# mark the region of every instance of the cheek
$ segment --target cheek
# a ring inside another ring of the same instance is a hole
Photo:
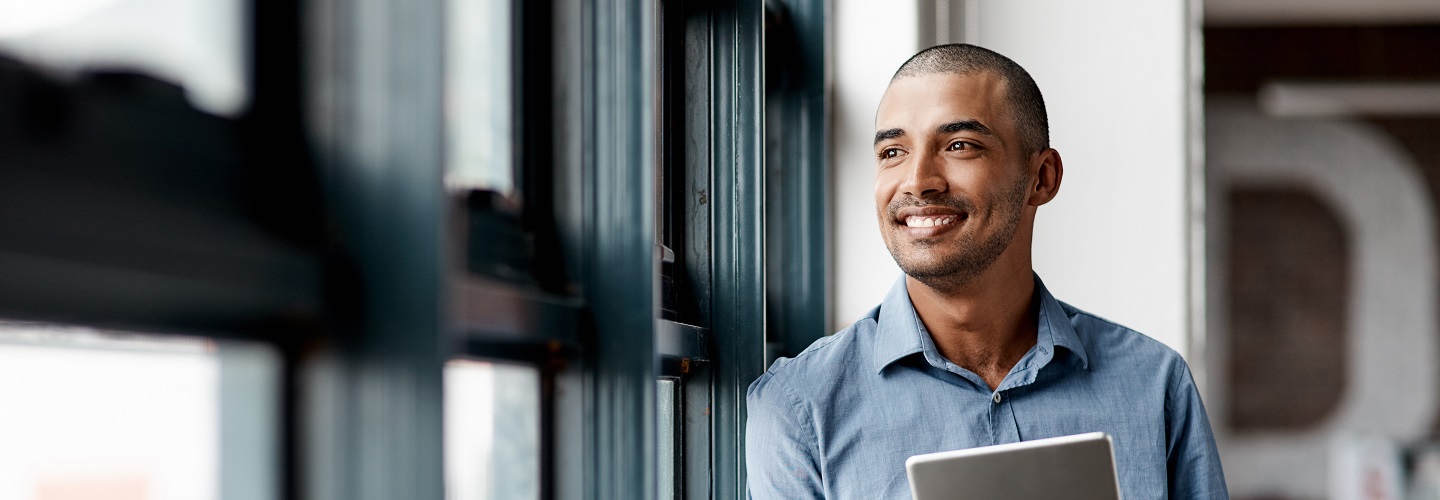
[[[895,175],[888,175],[890,171],[881,170],[876,176],[874,186],[874,197],[876,205],[878,211],[883,214],[894,196],[898,185],[898,180],[890,178]]]

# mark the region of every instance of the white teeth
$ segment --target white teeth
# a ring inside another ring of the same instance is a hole
[[[957,218],[954,216],[911,216],[906,218],[905,222],[908,227],[931,227],[953,223]]]

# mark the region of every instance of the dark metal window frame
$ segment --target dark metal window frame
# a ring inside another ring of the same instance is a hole
[[[242,119],[209,123],[210,153],[228,161],[203,166],[216,177],[176,181],[173,157],[146,166],[124,157],[140,184],[113,191],[122,205],[102,205],[44,185],[39,164],[10,168],[0,193],[36,188],[56,195],[46,210],[142,208],[158,198],[186,200],[174,213],[211,210],[216,200],[235,200],[214,214],[218,229],[265,251],[245,259],[192,243],[200,228],[185,225],[171,237],[74,223],[45,229],[14,213],[0,213],[1,315],[16,319],[268,342],[283,352],[282,496],[287,499],[443,498],[442,367],[452,357],[475,357],[525,363],[542,370],[541,498],[646,499],[657,495],[656,378],[668,372],[664,360],[694,364],[683,373],[683,489],[687,498],[738,498],[744,496],[744,391],[766,365],[766,334],[798,347],[824,332],[825,233],[823,79],[824,1],[780,2],[790,12],[805,60],[802,88],[767,92],[765,6],[759,3],[659,0],[514,0],[518,225],[530,243],[533,282],[519,283],[468,272],[463,246],[476,241],[465,223],[477,207],[443,190],[444,3],[439,0],[313,0],[289,3],[251,2],[253,106]],[[686,195],[677,199],[687,220],[678,245],[694,326],[661,318],[661,256],[655,243],[660,203],[651,195],[666,146],[678,144]],[[657,102],[661,48],[683,47],[679,114],[681,135],[663,135]],[[684,14],[674,31],[658,32],[660,1]],[[769,200],[800,193],[801,205],[771,205]],[[777,274],[767,263],[797,264],[797,274]],[[775,225],[801,229],[792,236],[766,235]],[[78,162],[77,175],[112,166]],[[777,124],[801,135],[766,135]],[[786,145],[778,156],[764,152],[777,139]],[[766,164],[797,165],[777,176]],[[766,304],[781,294],[800,298]]]

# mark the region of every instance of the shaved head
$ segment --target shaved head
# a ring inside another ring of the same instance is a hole
[[[948,44],[928,48],[918,53],[902,64],[892,78],[892,82],[901,78],[934,74],[948,74],[967,75],[984,72],[992,73],[1000,77],[1004,83],[1006,104],[1015,122],[1020,137],[1022,149],[1026,154],[1032,154],[1049,148],[1048,120],[1042,95],[1033,79],[1025,70],[1012,60],[991,50],[968,44]]]

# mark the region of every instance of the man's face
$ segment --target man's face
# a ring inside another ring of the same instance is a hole
[[[909,276],[936,288],[962,287],[991,266],[1009,246],[1025,217],[1029,184],[1027,163],[1014,122],[1004,99],[1005,83],[995,74],[985,72],[968,75],[940,74],[906,77],[893,81],[882,99],[876,118],[876,208],[883,239],[901,269]]]

